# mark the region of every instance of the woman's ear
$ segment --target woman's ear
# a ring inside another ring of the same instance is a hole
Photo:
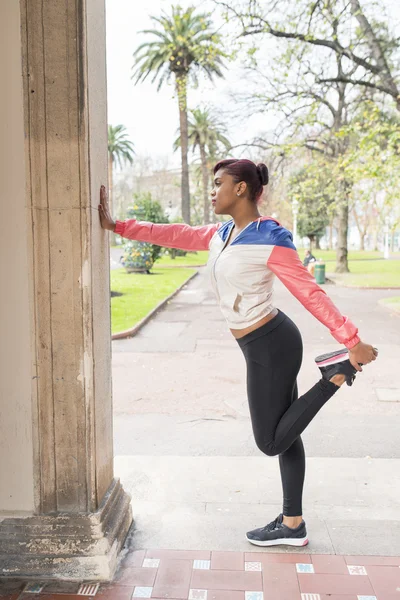
[[[246,182],[243,181],[238,184],[237,194],[238,196],[242,196],[246,193],[247,189],[247,185]]]

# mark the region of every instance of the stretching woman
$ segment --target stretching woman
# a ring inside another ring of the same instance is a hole
[[[214,187],[211,194],[215,214],[232,216],[228,222],[194,227],[184,224],[156,224],[131,220],[115,223],[110,216],[105,188],[101,187],[99,211],[102,227],[115,232],[126,238],[187,250],[209,250],[208,267],[212,284],[223,315],[246,360],[248,398],[255,441],[259,449],[268,456],[278,455],[283,489],[283,512],[267,526],[246,533],[247,541],[260,546],[285,545],[302,546],[308,543],[305,521],[302,517],[302,497],[305,469],[305,456],[301,434],[317,413],[345,381],[350,386],[361,366],[377,359],[377,349],[359,340],[357,328],[348,318],[344,317],[302,264],[294,247],[291,233],[274,219],[260,215],[257,204],[268,181],[268,170],[264,164],[255,165],[252,161],[231,159],[219,162],[214,169]],[[291,319],[273,305],[273,282],[275,274],[303,306],[329,329],[336,341],[346,347],[342,350],[325,354],[315,359],[323,377],[308,391],[298,398],[296,379],[302,362],[302,339],[298,329]]]

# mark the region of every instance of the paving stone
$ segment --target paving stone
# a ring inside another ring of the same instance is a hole
[[[244,553],[240,552],[230,552],[214,551],[211,555],[211,569],[222,570],[244,570]]]
[[[181,598],[186,600],[188,596],[192,572],[194,574],[204,571],[192,571],[192,560],[163,559],[160,564],[154,586],[153,597],[170,598]],[[191,586],[195,588],[200,586]]]

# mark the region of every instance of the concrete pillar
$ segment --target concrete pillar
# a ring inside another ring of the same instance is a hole
[[[0,574],[23,577],[54,577],[107,580],[113,576],[117,555],[132,521],[129,498],[113,475],[109,266],[107,235],[100,228],[97,208],[100,183],[107,182],[107,133],[105,55],[105,0],[19,0],[2,0],[0,7],[0,61],[5,70],[0,109],[0,160],[2,172],[0,239],[2,246],[1,347],[0,376]]]

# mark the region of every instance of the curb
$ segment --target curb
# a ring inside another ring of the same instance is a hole
[[[158,265],[160,268],[165,269],[170,269],[168,268],[175,269],[177,268],[182,269],[186,269],[199,268],[207,266],[207,263],[203,263],[205,264],[191,265],[176,265],[178,266],[172,265]]]
[[[178,288],[171,294],[163,300],[149,313],[131,329],[116,333],[111,336],[111,339],[114,340],[122,339],[130,337],[134,337],[147,322],[161,309],[178,293],[193,279],[198,275],[198,271],[197,271],[192,275]]]

